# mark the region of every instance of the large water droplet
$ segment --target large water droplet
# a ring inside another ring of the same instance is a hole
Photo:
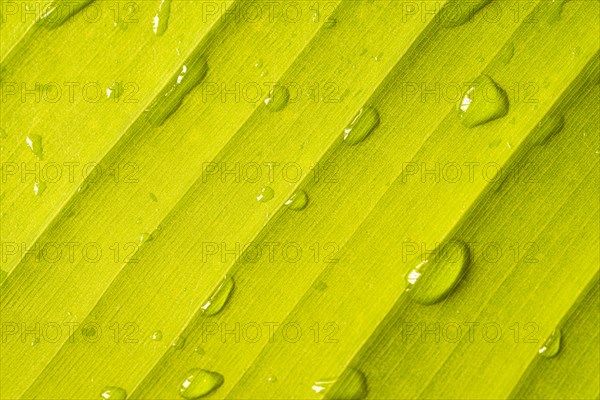
[[[187,376],[180,386],[179,392],[182,397],[189,400],[200,398],[205,396],[217,389],[224,383],[224,377],[219,373],[202,369],[194,369],[187,372]]]
[[[274,198],[275,191],[274,193],[274,191],[270,186],[266,186],[261,189],[261,191],[257,197],[257,201],[264,203],[265,203],[269,201]]]
[[[42,159],[43,155],[42,137],[39,135],[29,135],[26,139],[26,143],[27,145],[30,149],[33,154],[40,160]]]
[[[542,146],[547,144],[556,136],[563,130],[565,124],[565,120],[563,115],[559,114],[553,114],[546,117],[538,124],[533,134],[535,139],[535,143]]]
[[[233,290],[234,286],[234,282],[232,278],[225,278],[223,281],[210,297],[208,301],[202,306],[205,315],[210,316],[214,315],[218,313],[223,309],[227,302]]]
[[[157,95],[155,99],[146,111],[146,118],[153,126],[159,126],[163,124],[167,118],[177,110],[180,106],[187,94],[202,81],[206,75],[208,70],[208,64],[200,48],[197,48],[190,56],[183,65],[180,70],[169,82],[165,88]]]
[[[153,31],[157,36],[161,36],[167,30],[169,17],[170,16],[171,0],[161,0],[158,9],[157,13],[153,19]]]
[[[472,19],[474,15],[492,1],[490,0],[471,0],[467,1],[461,0],[449,0],[437,15],[442,26],[449,27],[453,27],[462,25]]]
[[[320,395],[324,395],[325,399],[348,400],[359,400],[364,399],[368,393],[367,379],[362,372],[353,368],[349,368],[338,378],[328,378],[315,382],[312,387],[313,391]]]
[[[179,336],[173,341],[172,346],[175,350],[182,350],[185,346],[186,342],[186,338],[181,336]]]
[[[308,196],[303,190],[299,190],[291,196],[285,203],[285,204],[289,209],[297,211],[301,210],[305,208],[308,202]]]
[[[103,388],[101,393],[101,397],[106,400],[125,400],[127,397],[127,393],[123,388],[119,387],[112,386],[108,386],[104,388]]]
[[[280,85],[276,85],[270,90],[268,97],[264,101],[267,107],[270,111],[275,112],[283,110],[286,106],[289,100],[289,92],[287,88]]]
[[[163,337],[163,335],[162,331],[158,330],[156,331],[154,331],[152,335],[152,340],[155,341],[161,341]]]
[[[363,107],[356,115],[350,124],[348,125],[344,131],[344,141],[349,144],[353,145],[363,141],[380,123],[380,118],[378,113],[373,107]]]
[[[414,301],[423,304],[432,304],[443,300],[458,284],[470,259],[470,254],[467,245],[459,241],[451,241],[442,245],[438,248],[425,260],[418,260],[415,265],[411,268],[406,276],[408,284],[406,290]]]
[[[465,127],[472,128],[505,116],[508,112],[509,108],[509,102],[505,91],[496,84],[491,78],[486,75],[482,75],[473,82],[473,84],[464,95],[459,106],[459,115]]]
[[[560,352],[561,342],[561,331],[557,327],[552,333],[544,343],[542,347],[539,349],[538,353],[542,356],[547,358],[551,358],[555,356]]]

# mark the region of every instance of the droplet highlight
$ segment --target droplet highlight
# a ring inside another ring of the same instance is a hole
[[[560,352],[561,344],[561,338],[562,334],[560,329],[555,329],[552,333],[544,343],[542,347],[537,351],[542,356],[546,358],[551,358],[556,356]]]
[[[413,300],[421,304],[433,304],[442,300],[448,296],[459,283],[470,260],[470,254],[467,245],[459,241],[451,241],[442,245],[438,248],[425,260],[419,260],[409,271],[406,276],[407,284],[406,291]]]
[[[158,9],[157,13],[153,19],[153,30],[156,36],[160,36],[164,34],[168,27],[168,23],[170,15],[171,5],[171,0],[161,0]]]
[[[462,25],[469,21],[482,9],[492,1],[490,0],[469,0],[468,2],[463,0],[449,0],[440,11],[437,15],[442,26],[447,27],[454,27]]]
[[[509,102],[506,92],[501,88],[487,75],[483,75],[476,79],[464,95],[458,107],[459,115],[463,125],[468,128],[473,128],[486,123],[503,117],[507,115],[509,108]]]
[[[273,189],[269,186],[266,186],[262,188],[260,193],[259,194],[256,198],[258,202],[266,203],[267,202],[274,198],[275,193]]]
[[[195,369],[188,371],[187,376],[180,386],[179,391],[181,397],[190,400],[201,398],[218,389],[224,383],[224,377],[220,374],[216,372],[202,369]]]
[[[360,371],[353,368],[349,368],[338,378],[328,378],[320,380],[314,383],[311,390],[327,399],[346,400],[359,400],[363,399],[367,396],[368,392],[367,380],[364,374]]]
[[[153,332],[152,336],[152,340],[155,341],[161,341],[163,339],[163,335],[162,331],[158,330],[154,332]]]
[[[350,123],[345,129],[343,138],[345,143],[352,145],[359,143],[366,139],[374,129],[378,127],[380,120],[379,114],[373,107],[365,107],[359,110],[359,111]]]
[[[146,110],[146,118],[149,123],[154,126],[161,126],[181,105],[186,95],[203,80],[208,71],[208,65],[200,47],[194,51],[182,66],[179,73],[174,76]]]
[[[104,388],[103,388],[101,393],[101,397],[106,400],[125,400],[127,397],[127,393],[123,388],[114,386],[108,386]]]
[[[307,206],[308,202],[308,197],[305,191],[299,190],[291,196],[284,204],[290,209],[295,211],[299,211],[303,209]]]
[[[276,112],[280,111],[284,109],[288,103],[290,95],[288,90],[285,86],[277,85],[270,90],[268,97],[264,101],[266,106],[269,111]]]
[[[234,282],[232,278],[225,278],[202,307],[202,309],[205,315],[210,316],[218,314],[224,307],[228,301],[234,288]]]
[[[27,137],[26,138],[26,143],[27,145],[30,149],[33,154],[40,160],[43,158],[43,154],[42,137],[39,135],[31,135]]]

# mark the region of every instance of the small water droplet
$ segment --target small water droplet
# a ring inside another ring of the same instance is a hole
[[[285,203],[285,204],[289,209],[297,211],[301,210],[305,208],[308,202],[308,197],[305,191],[299,190],[291,196]]]
[[[181,350],[185,347],[186,341],[186,340],[184,337],[180,336],[176,338],[176,340],[172,343],[172,347],[176,350]]]
[[[221,311],[224,307],[229,299],[234,288],[234,280],[228,277],[224,279],[210,297],[208,301],[202,306],[202,311],[203,309],[205,315],[210,316],[215,315]]]
[[[374,56],[374,61],[378,62],[382,59],[383,55],[383,53],[378,53],[378,54]]]
[[[364,399],[368,393],[367,381],[365,375],[359,370],[353,368],[349,368],[338,378],[326,378],[313,383],[312,390],[328,399],[359,400]]]
[[[224,383],[224,377],[220,374],[216,372],[202,369],[193,369],[187,372],[187,376],[180,386],[179,392],[182,397],[189,400],[200,398],[205,396],[219,388]]]
[[[127,397],[127,393],[124,388],[113,386],[108,386],[103,388],[101,393],[101,397],[106,400],[125,400]]]
[[[42,195],[45,191],[47,187],[47,185],[45,182],[41,181],[38,181],[34,183],[34,185],[33,190],[35,195],[38,196],[42,196]]]
[[[93,326],[86,326],[82,328],[82,335],[86,337],[91,338],[95,337],[97,333],[97,329]]]
[[[562,334],[560,329],[556,328],[544,343],[542,347],[538,351],[539,354],[544,357],[549,358],[555,357],[560,351],[561,345],[561,338]]]
[[[203,355],[205,354],[205,350],[201,347],[196,347],[194,350],[195,353],[199,355]]]
[[[254,65],[255,68],[261,68],[263,65],[263,61],[261,60],[257,60]]]
[[[72,18],[76,14],[95,0],[73,0],[65,1],[55,0],[47,7],[42,8],[44,12],[40,17],[36,23],[48,29],[53,29],[60,26]]]
[[[499,62],[504,66],[508,65],[511,61],[514,56],[515,50],[513,42],[506,44],[501,50],[497,56]]]
[[[486,123],[505,116],[508,112],[509,108],[508,98],[505,91],[496,84],[491,78],[486,75],[482,75],[477,79],[464,95],[461,102],[458,107],[459,117],[465,127],[473,128]]]
[[[474,15],[492,1],[490,0],[470,0],[467,5],[463,0],[449,0],[436,16],[439,20],[442,26],[447,27],[454,27],[462,25],[473,19]]]
[[[373,107],[365,107],[361,108],[349,125],[345,128],[344,132],[343,141],[351,145],[354,145],[361,142],[366,139],[366,137],[370,135],[373,130],[378,127],[380,120],[379,114]]]
[[[40,339],[36,337],[37,338],[34,338],[30,344],[33,347],[37,346],[40,342]]]
[[[563,130],[565,124],[565,120],[563,115],[559,114],[553,114],[545,117],[537,126],[533,134],[535,139],[535,143],[542,146],[547,144],[557,135]]]
[[[158,202],[158,198],[157,197],[154,193],[150,192],[149,195],[152,201],[157,202]]]
[[[0,128],[0,139],[4,139],[8,136],[6,132],[3,128]]]
[[[277,85],[272,88],[264,102],[268,109],[273,112],[277,112],[283,110],[286,106],[289,100],[289,92],[287,88],[281,85]]]
[[[261,190],[260,194],[258,195],[256,199],[260,202],[265,203],[269,201],[274,198],[275,193],[273,189],[269,186],[264,186]]]
[[[162,331],[158,330],[154,332],[153,332],[152,336],[152,340],[155,341],[161,341],[163,337],[163,335]]]
[[[153,19],[153,30],[156,36],[160,36],[164,34],[168,27],[168,23],[170,14],[171,4],[171,0],[161,0],[158,9],[157,13]]]
[[[179,73],[173,76],[165,88],[158,94],[153,102],[146,110],[146,119],[154,126],[160,126],[179,108],[187,94],[201,82],[208,72],[208,65],[206,59],[202,53],[203,49],[199,46],[188,58],[181,68]]]
[[[325,29],[330,29],[334,28],[337,24],[337,19],[332,17],[329,17],[324,23],[324,25],[323,25]]]
[[[139,241],[139,245],[141,245],[145,243],[153,240],[153,235],[149,233],[142,233],[140,236]]]
[[[582,51],[581,47],[577,46],[571,50],[571,54],[573,57],[577,57],[581,55]]]
[[[267,378],[267,381],[270,383],[276,383],[277,381],[277,377],[275,376],[271,376]]]
[[[27,145],[30,149],[33,154],[40,160],[41,160],[43,156],[42,137],[39,135],[31,135],[27,137],[26,138],[26,143]]]
[[[419,259],[406,275],[406,279],[408,284],[406,290],[413,300],[421,304],[434,304],[444,299],[458,284],[470,260],[470,255],[468,247],[462,242],[458,241],[451,241],[442,245],[433,252],[427,259],[423,260]]]
[[[325,291],[328,287],[328,286],[325,282],[321,281],[320,281],[316,284],[315,288],[316,290],[321,291]]]
[[[120,82],[113,82],[105,91],[107,100],[108,99],[112,99],[116,101],[118,101],[124,91],[124,85]]]

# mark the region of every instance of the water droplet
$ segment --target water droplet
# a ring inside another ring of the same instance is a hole
[[[378,54],[374,56],[374,61],[378,62],[382,59],[383,55],[383,53],[378,53]]]
[[[34,183],[33,191],[36,196],[42,196],[42,195],[45,191],[47,187],[47,184],[44,182],[40,181]]]
[[[182,350],[185,346],[186,340],[184,337],[180,336],[172,343],[172,347],[176,350]]]
[[[269,186],[264,186],[261,190],[260,194],[258,195],[256,199],[260,202],[265,203],[269,201],[274,197],[275,193],[273,189]]]
[[[273,112],[277,112],[283,110],[286,106],[289,100],[289,92],[287,88],[280,85],[275,85],[271,90],[268,97],[264,101],[268,109]]]
[[[301,210],[305,208],[308,202],[308,196],[303,190],[299,190],[291,196],[285,203],[285,204],[289,209],[297,211]]]
[[[140,236],[139,241],[139,245],[141,245],[145,243],[153,240],[153,235],[149,233],[142,233]]]
[[[152,103],[146,110],[146,116],[148,121],[155,126],[160,126],[179,108],[187,94],[203,80],[208,71],[208,65],[206,59],[201,51],[202,47],[198,47],[188,58],[181,68],[180,72],[176,74],[156,97]]]
[[[271,376],[267,378],[267,381],[270,383],[276,383],[277,381],[277,377],[275,376]]]
[[[153,332],[152,336],[152,340],[155,341],[161,341],[163,337],[163,335],[162,331],[158,330],[154,332]]]
[[[542,356],[547,358],[551,358],[556,356],[560,352],[561,342],[561,338],[562,334],[560,329],[556,328],[544,343],[542,347],[539,349],[538,353]]]
[[[33,347],[37,346],[40,342],[40,340],[37,336],[36,338],[34,338],[30,344]]]
[[[149,195],[152,201],[157,202],[158,202],[158,198],[157,197],[154,193],[150,192]]]
[[[205,354],[205,350],[201,347],[196,347],[193,351],[199,355],[203,355]]]
[[[468,247],[462,242],[458,241],[451,241],[441,245],[438,249],[425,260],[420,260],[411,268],[406,276],[408,284],[406,290],[413,300],[421,304],[431,304],[436,303],[444,299],[456,286],[459,282],[470,259],[470,255]]]
[[[97,329],[93,326],[89,326],[89,325],[82,328],[82,335],[86,337],[91,338],[95,337],[97,333]]]
[[[498,147],[501,143],[502,142],[502,138],[498,138],[489,143],[489,148],[494,148]]]
[[[44,13],[40,17],[37,23],[46,28],[51,29],[57,28],[70,19],[84,8],[95,0],[71,0],[67,1],[61,0],[54,0],[49,7],[43,7]]]
[[[499,62],[504,66],[508,65],[514,56],[515,51],[514,44],[512,43],[507,43],[501,50],[498,54],[497,57]]]
[[[337,19],[332,17],[328,17],[330,18],[327,18],[323,25],[325,29],[330,29],[334,28],[337,24]]]
[[[555,24],[559,22],[561,18],[564,7],[568,0],[552,0],[550,4],[551,8],[550,12],[550,16],[548,20],[551,24]]]
[[[321,281],[320,281],[316,284],[315,288],[316,290],[321,291],[325,291],[328,287],[328,286],[325,282]]]
[[[474,15],[487,5],[492,0],[471,0],[467,2],[460,0],[449,0],[435,17],[439,18],[441,25],[445,27],[454,27],[462,25],[466,23],[472,19]]]
[[[380,121],[379,113],[373,107],[365,107],[360,109],[350,124],[345,128],[343,140],[350,145],[354,145],[361,142],[379,125]]]
[[[41,160],[43,156],[42,137],[39,135],[31,135],[27,137],[26,138],[26,143],[27,145],[30,149],[33,154],[40,160]]]
[[[460,119],[465,127],[472,128],[505,116],[508,112],[509,108],[508,98],[505,91],[496,84],[491,78],[486,75],[482,75],[477,79],[464,95],[461,102],[458,107]]]
[[[338,378],[328,378],[315,382],[312,387],[313,391],[318,394],[323,395],[328,399],[351,400],[360,400],[365,398],[368,393],[367,381],[365,375],[360,371],[353,368],[349,368]]]
[[[203,397],[207,395],[220,387],[224,381],[224,377],[219,373],[202,369],[195,369],[188,371],[187,376],[180,386],[179,393],[183,398],[191,400]]]
[[[234,287],[234,282],[232,278],[225,278],[221,283],[217,289],[212,294],[209,299],[202,307],[205,315],[210,316],[215,315],[223,309],[227,302],[230,297]]]
[[[153,19],[153,30],[156,36],[160,36],[164,34],[168,27],[168,22],[170,14],[171,0],[161,0],[158,9],[157,13]]]
[[[127,393],[123,388],[119,387],[112,386],[108,386],[103,388],[101,393],[101,397],[106,400],[125,400],[127,397]]]
[[[124,85],[120,82],[113,82],[105,91],[107,100],[108,99],[112,99],[116,101],[118,101],[121,95],[123,94],[124,90]]]
[[[542,146],[547,144],[557,135],[563,130],[565,124],[565,120],[563,115],[559,114],[555,114],[546,116],[537,126],[533,134],[535,138],[535,143]]]

